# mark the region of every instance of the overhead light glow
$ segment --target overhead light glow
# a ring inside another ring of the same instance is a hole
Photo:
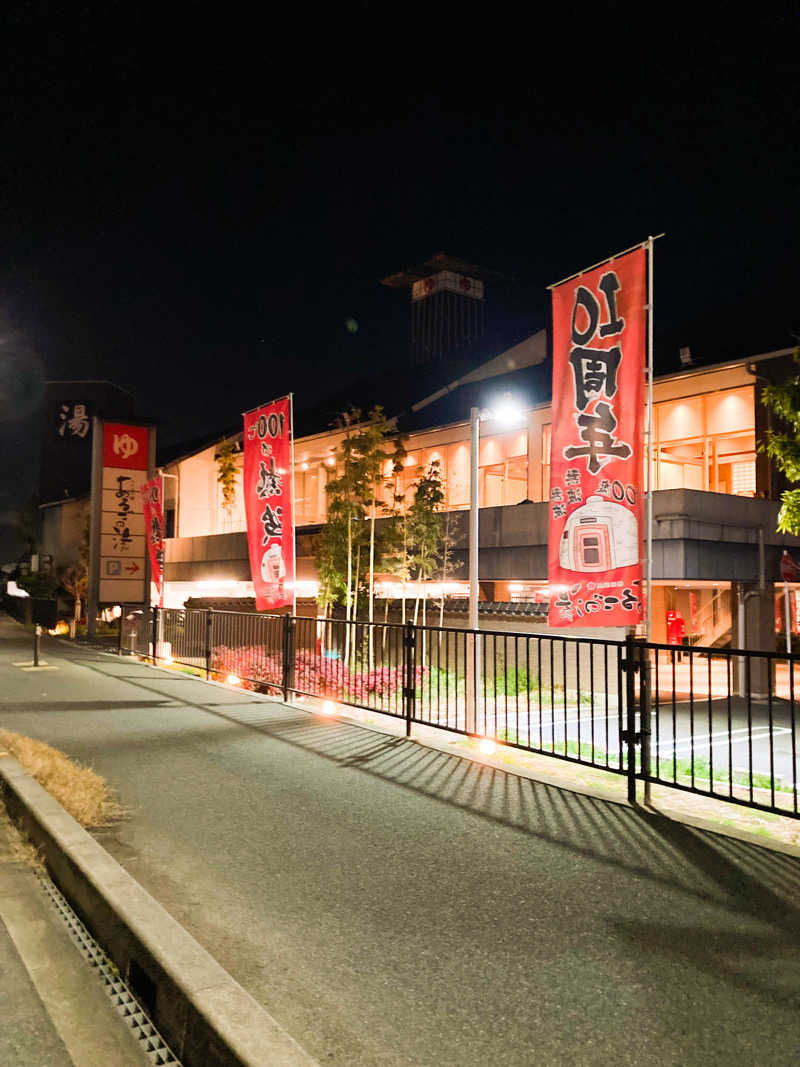
[[[514,425],[520,423],[524,417],[524,412],[522,407],[519,402],[512,397],[510,393],[505,393],[493,407],[489,414],[489,418],[506,425]]]
[[[335,464],[335,457],[331,456],[329,456],[325,461],[327,465],[332,466],[336,465]]]

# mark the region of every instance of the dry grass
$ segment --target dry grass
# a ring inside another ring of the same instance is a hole
[[[0,749],[5,749],[86,829],[108,826],[122,816],[123,812],[105,779],[92,770],[73,761],[63,753],[42,742],[8,731],[0,730]]]
[[[22,833],[10,818],[4,806],[0,803],[0,862],[10,862],[23,864],[37,870],[44,870],[44,864],[38,851]]]

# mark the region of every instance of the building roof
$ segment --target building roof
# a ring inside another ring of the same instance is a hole
[[[486,338],[457,354],[457,358],[411,373],[405,371],[389,377],[383,369],[347,386],[321,404],[304,409],[295,401],[295,438],[307,437],[330,430],[338,413],[357,406],[365,414],[378,403],[382,405],[387,416],[394,418],[401,433],[418,432],[468,420],[471,407],[491,408],[498,398],[508,391],[522,407],[529,408],[549,403],[552,395],[552,364],[549,338],[544,330],[529,333],[515,344],[498,350],[497,342]],[[724,360],[695,360],[691,366],[681,366],[677,355],[671,366],[654,375],[657,381],[792,355],[794,348],[782,348],[753,355],[736,355]],[[159,453],[158,464],[163,466],[191,456],[228,438],[241,437],[241,421],[215,433]]]
[[[443,271],[450,271],[486,281],[506,281],[510,279],[500,273],[440,252],[423,263],[402,270],[382,279],[381,284],[391,288],[411,288],[415,282]]]

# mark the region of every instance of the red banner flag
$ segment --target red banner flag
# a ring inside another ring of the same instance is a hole
[[[151,579],[157,590],[159,602],[163,607],[164,589],[163,581],[164,561],[164,537],[163,480],[160,476],[144,483],[140,488],[143,504],[145,535],[151,567]]]
[[[293,604],[295,579],[295,545],[292,482],[292,445],[291,398],[287,396],[244,414],[244,490],[250,563],[257,610],[268,611]]]
[[[643,620],[644,596],[642,577],[643,420],[646,323],[646,252],[642,247],[553,288],[553,411],[550,470],[549,579],[551,590],[549,621],[550,626],[634,626]]]

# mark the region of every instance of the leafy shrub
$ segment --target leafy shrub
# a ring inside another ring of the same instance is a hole
[[[403,685],[402,667],[377,667],[370,671],[354,671],[340,660],[329,659],[306,650],[296,652],[294,688],[318,696],[362,698],[366,695],[388,698],[401,690]],[[281,652],[267,652],[261,646],[245,646],[237,648],[218,646],[212,650],[211,668],[214,673],[223,676],[234,674],[241,679],[243,688],[264,692],[282,687],[283,681]],[[419,685],[426,672],[425,668],[416,667],[415,684]]]

